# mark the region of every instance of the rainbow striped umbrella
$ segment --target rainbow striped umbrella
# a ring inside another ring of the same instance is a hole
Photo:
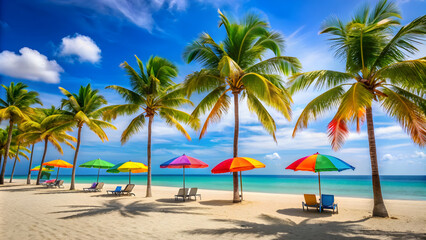
[[[172,159],[160,165],[160,168],[182,168],[183,170],[183,188],[185,189],[185,168],[205,168],[209,165],[199,160],[191,157],[184,154],[183,155]],[[185,201],[185,197],[184,195],[183,201]],[[185,191],[184,190],[184,193],[185,195]]]
[[[345,170],[350,169],[354,170],[356,168],[342,160],[332,156],[319,154],[318,152],[312,155],[301,158],[289,165],[286,169],[297,171],[310,171],[318,173],[319,187],[319,194],[321,198],[320,172],[331,171],[337,171],[339,172]]]

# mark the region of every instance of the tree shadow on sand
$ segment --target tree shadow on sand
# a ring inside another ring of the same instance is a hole
[[[28,185],[16,186],[10,186],[6,187],[6,186],[0,188],[0,192],[24,192],[37,191],[45,189],[47,189],[47,188],[40,186],[32,186],[32,187]],[[23,187],[24,186],[26,187]],[[13,187],[15,188],[12,188]]]
[[[424,239],[426,234],[406,232],[371,230],[357,224],[367,220],[368,219],[361,219],[356,221],[334,222],[326,222],[312,221],[309,219],[304,220],[298,224],[288,219],[283,219],[264,214],[260,214],[259,219],[266,223],[253,222],[240,220],[218,219],[212,220],[219,222],[226,223],[230,227],[209,229],[196,229],[184,232],[195,235],[208,235],[214,237],[220,237],[229,238],[238,237],[239,239],[246,238],[253,239],[251,238],[269,237],[272,239],[309,239],[313,238],[318,239],[375,239],[379,238],[394,239]]]
[[[309,209],[307,212],[306,210],[304,211],[300,208],[290,208],[286,209],[283,209],[277,210],[277,214],[278,213],[285,215],[292,216],[302,217],[310,219],[317,218],[323,218],[332,217],[333,214],[332,211],[322,211],[321,213],[315,209]]]
[[[70,213],[72,214],[64,217],[60,217],[59,219],[69,219],[85,217],[101,215],[117,212],[123,217],[148,216],[147,213],[153,213],[151,212],[161,213],[184,214],[204,215],[201,213],[194,212],[199,208],[195,207],[178,207],[173,205],[169,205],[153,203],[144,203],[140,201],[136,201],[128,204],[121,203],[119,199],[108,201],[100,205],[76,205],[60,206],[63,207],[69,208],[72,210],[68,210],[52,212],[49,214],[57,214]]]

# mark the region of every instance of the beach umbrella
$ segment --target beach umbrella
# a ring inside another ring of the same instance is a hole
[[[113,167],[115,165],[111,163],[100,159],[98,158],[99,159],[92,160],[87,162],[80,165],[79,166],[79,167],[90,168],[98,168],[97,183],[99,182],[99,176],[101,167],[103,169],[108,169]]]
[[[185,168],[205,168],[209,165],[197,159],[191,157],[184,154],[184,155],[174,158],[160,165],[160,168],[182,168],[183,170],[183,188],[185,189]],[[184,196],[183,201],[185,201],[185,191],[184,192]]]
[[[240,172],[241,197],[241,201],[243,198],[242,174],[242,171],[253,170],[251,169],[260,168],[264,168],[265,166],[264,164],[259,161],[252,158],[244,157],[236,157],[234,158],[228,159],[224,161],[223,161],[214,167],[211,171],[214,174],[232,172]]]
[[[313,172],[318,173],[319,191],[319,195],[321,199],[321,189],[320,176],[320,172],[333,171],[337,171],[339,172],[345,170],[350,169],[354,170],[356,168],[338,158],[332,156],[319,154],[318,152],[312,155],[301,158],[289,165],[286,169],[297,171],[309,171]]]
[[[53,167],[46,167],[48,166],[42,168],[43,173],[44,172],[51,172],[55,170],[49,169]],[[30,170],[33,171],[39,171],[40,169],[40,165],[37,166]]]
[[[114,165],[114,166],[107,170],[107,172],[111,173],[128,172],[129,172],[129,185],[131,182],[131,173],[136,173],[147,172],[148,170],[147,166],[142,163],[138,162],[127,161],[129,162],[125,162]]]
[[[44,163],[43,162],[43,166],[47,166],[56,167],[58,168],[57,173],[56,181],[58,179],[59,171],[60,168],[72,168],[73,166],[73,165],[63,160],[59,159],[55,160],[54,160]]]

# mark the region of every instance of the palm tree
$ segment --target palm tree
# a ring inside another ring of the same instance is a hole
[[[32,113],[32,109],[30,106],[37,103],[41,105],[42,104],[38,97],[38,93],[33,91],[29,91],[26,89],[28,86],[22,83],[17,83],[16,85],[12,82],[9,86],[1,85],[6,91],[6,99],[0,99],[0,122],[4,120],[9,120],[8,138],[6,144],[5,148],[3,164],[0,176],[0,184],[4,184],[4,179],[7,160],[12,139],[12,130],[15,123],[18,123],[29,119],[29,115]]]
[[[72,121],[78,127],[77,140],[77,144],[74,157],[73,164],[71,184],[70,190],[75,190],[75,173],[77,161],[81,140],[81,133],[82,127],[86,124],[102,141],[107,140],[108,142],[108,137],[102,128],[108,128],[117,129],[113,125],[106,121],[99,120],[103,115],[105,108],[100,108],[104,105],[108,103],[103,96],[99,94],[99,90],[92,90],[90,83],[86,87],[82,86],[80,88],[78,94],[72,94],[65,89],[60,87],[61,92],[68,98],[66,99],[62,99],[62,108],[66,110],[63,114],[57,116],[57,120]]]
[[[31,151],[29,150],[28,150],[24,144],[22,144],[20,137],[19,137],[22,132],[22,129],[19,129],[19,125],[18,124],[18,128],[12,131],[12,139],[11,146],[13,145],[17,145],[16,153],[14,155],[14,162],[9,182],[12,183],[15,169],[17,161],[20,161],[19,155],[20,157],[20,155],[24,157],[28,160],[29,159],[27,155],[21,151],[24,151],[28,153]]]
[[[264,105],[277,109],[286,119],[291,120],[291,97],[283,87],[282,74],[295,73],[301,67],[299,62],[295,57],[280,56],[283,49],[284,40],[281,34],[270,29],[268,22],[262,19],[257,14],[248,14],[239,22],[229,21],[227,17],[219,11],[220,22],[218,26],[223,26],[226,31],[226,37],[221,43],[216,43],[208,33],[204,33],[195,41],[190,44],[185,50],[184,57],[188,63],[195,61],[201,64],[204,68],[187,76],[184,84],[189,97],[194,92],[209,92],[205,98],[201,101],[192,113],[195,118],[206,112],[210,111],[200,133],[200,140],[204,135],[210,123],[218,121],[228,110],[231,104],[231,99],[233,95],[235,123],[234,133],[233,156],[238,157],[239,115],[239,103],[240,99],[246,99],[250,111],[256,114],[259,120],[265,129],[275,139],[276,125],[275,121]],[[238,186],[238,173],[234,172],[233,176],[234,190],[233,202],[240,202]],[[273,58],[263,59],[270,53],[275,54]]]
[[[39,141],[31,142],[29,142],[27,141],[28,144],[31,145],[31,150],[29,162],[27,177],[27,184],[31,184],[31,170],[33,159],[34,152],[34,148],[35,144]],[[35,111],[34,114],[33,114],[29,116],[31,120],[32,121],[34,121],[40,118],[37,116],[39,112]],[[30,125],[26,125],[27,129],[23,129],[23,132],[26,132],[31,130],[32,128],[32,126]]]
[[[75,149],[73,145],[68,141],[76,142],[76,139],[65,132],[72,131],[72,127],[76,124],[65,119],[61,121],[61,117],[64,113],[64,111],[58,109],[53,106],[51,108],[43,109],[37,109],[35,115],[32,120],[27,121],[23,123],[23,128],[27,129],[26,133],[21,133],[20,138],[24,143],[29,144],[34,144],[38,142],[44,142],[44,150],[40,166],[43,166],[45,159],[49,142],[55,147],[60,154],[64,154],[60,143],[64,143]],[[39,185],[42,171],[39,170],[36,184]]]
[[[293,135],[300,129],[306,128],[310,119],[315,119],[323,113],[338,106],[336,114],[328,126],[329,137],[334,150],[339,150],[348,134],[348,122],[355,122],[359,132],[362,121],[366,120],[371,163],[374,200],[373,216],[387,217],[388,214],[382,198],[377,159],[372,110],[372,103],[376,102],[381,104],[383,110],[391,117],[397,120],[417,145],[424,146],[426,142],[425,128],[426,124],[425,114],[426,110],[425,91],[426,69],[426,58],[411,60],[406,60],[407,54],[417,52],[416,44],[420,43],[425,36],[426,30],[426,16],[421,17],[402,27],[393,35],[394,27],[399,24],[400,13],[396,5],[382,0],[371,10],[367,7],[362,8],[348,23],[344,23],[338,19],[333,19],[326,22],[321,32],[330,34],[333,46],[336,50],[336,55],[346,60],[346,71],[342,72],[326,70],[321,70],[296,74],[290,80],[291,92],[307,89],[312,85],[318,89],[325,88],[329,89],[307,104],[296,123]]]
[[[108,86],[107,88],[116,90],[125,100],[127,104],[108,106],[104,116],[106,120],[114,119],[119,115],[139,114],[129,124],[122,134],[121,139],[122,144],[126,143],[130,137],[140,131],[146,123],[145,119],[148,118],[148,133],[147,156],[148,168],[146,197],[151,197],[151,143],[152,125],[156,114],[162,119],[185,135],[188,140],[191,140],[190,136],[179,122],[186,124],[195,129],[199,127],[199,121],[195,118],[183,111],[175,109],[185,104],[193,104],[185,97],[185,93],[180,84],[174,84],[172,78],[176,77],[178,72],[177,67],[172,63],[166,59],[156,56],[150,58],[145,66],[140,59],[136,57],[139,68],[139,71],[134,70],[126,61],[120,65],[127,71],[130,79],[131,89],[129,89],[115,85]]]
[[[28,156],[22,151],[29,152],[29,150],[23,147],[16,143],[15,139],[17,138],[17,130],[15,129],[13,130],[12,131],[12,140],[10,144],[9,152],[8,157],[11,158],[15,158],[15,160],[11,176],[11,179],[13,179],[13,176],[16,163],[17,160],[20,161],[20,156],[25,158],[28,159]],[[8,136],[8,127],[5,129],[0,129],[0,161],[3,155],[4,157]]]

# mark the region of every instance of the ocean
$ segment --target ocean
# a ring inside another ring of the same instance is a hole
[[[289,176],[277,175],[243,175],[243,190],[246,192],[258,192],[273,193],[296,194],[313,193],[318,194],[318,179],[316,175],[309,176],[305,175],[293,175]],[[373,198],[371,176],[337,175],[328,176],[323,174],[321,177],[321,188],[323,194],[333,194],[337,196],[352,197]],[[381,176],[381,180],[383,196],[386,199],[419,200],[426,200],[426,175],[418,176]],[[197,187],[202,189],[225,190],[232,190],[232,174],[222,174],[220,175],[186,175],[186,187]],[[157,186],[182,187],[182,175],[152,175],[152,184]],[[100,181],[110,184],[123,185],[127,184],[129,179],[127,175],[100,175]],[[76,183],[87,183],[88,185],[96,180],[96,175],[80,175],[76,176]],[[146,185],[146,174],[132,174],[132,183],[142,185]],[[60,179],[65,180],[65,184],[70,183],[70,176],[60,176]],[[25,179],[25,176],[16,176],[17,179]],[[36,179],[33,173],[32,178]]]

